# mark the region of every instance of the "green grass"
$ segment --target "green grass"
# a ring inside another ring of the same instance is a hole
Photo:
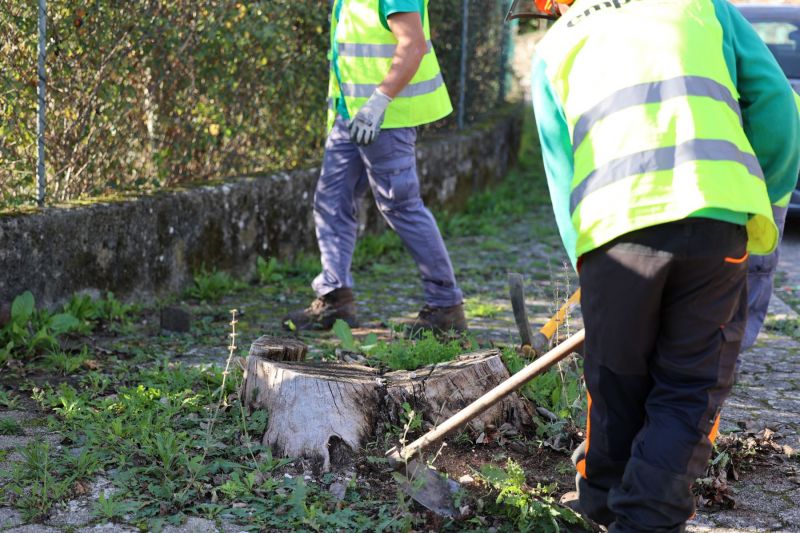
[[[405,254],[405,249],[398,235],[393,231],[387,229],[381,233],[377,234],[367,234],[358,239],[354,252],[352,265],[354,269],[362,270],[369,267],[378,262],[394,262]]]
[[[509,224],[518,222],[522,216],[550,204],[546,181],[541,158],[541,150],[533,120],[525,120],[518,163],[498,185],[471,195],[464,209],[457,213],[442,212],[435,215],[445,237],[476,235],[481,235],[489,250],[498,245],[496,238]],[[533,229],[541,233],[537,236],[553,235],[552,225],[545,225],[542,230]]]
[[[218,302],[224,296],[232,294],[246,287],[246,285],[225,272],[215,270],[207,272],[204,268],[194,276],[193,285],[187,289],[186,294],[190,297],[205,302]]]
[[[397,338],[390,341],[378,341],[376,334],[371,334],[360,342],[355,340],[349,326],[343,320],[337,320],[333,328],[333,332],[338,338],[342,349],[353,352],[359,352],[365,355],[370,364],[387,368],[391,370],[414,370],[424,366],[449,361],[471,350],[477,349],[478,343],[469,337],[449,340],[440,340],[432,331],[425,331],[415,338]]]
[[[16,420],[8,418],[0,418],[0,435],[24,435],[24,430]]]
[[[320,272],[321,268],[319,257],[315,254],[306,253],[297,255],[291,262],[281,261],[274,257],[267,259],[258,256],[256,270],[260,284],[266,286],[276,287],[280,289],[293,285],[307,285]]]
[[[464,308],[467,318],[493,318],[508,309],[506,307],[498,304],[484,302],[478,297],[473,297],[471,298],[467,298],[464,303]]]

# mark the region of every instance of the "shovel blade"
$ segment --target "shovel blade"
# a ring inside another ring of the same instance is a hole
[[[457,493],[461,490],[461,486],[455,481],[432,469],[422,462],[412,459],[406,464],[405,471],[406,475],[398,474],[397,477],[402,490],[413,499],[431,511],[441,516],[456,518],[460,514],[454,502]]]

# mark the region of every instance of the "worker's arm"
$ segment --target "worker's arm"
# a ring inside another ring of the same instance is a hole
[[[560,99],[549,80],[546,63],[538,56],[534,60],[531,79],[531,89],[533,106],[542,152],[542,156],[554,213],[560,235],[573,267],[577,264],[576,250],[577,232],[572,222],[570,211],[570,197],[571,185],[574,173],[574,163],[571,139],[568,126]]]
[[[350,125],[351,140],[359,145],[367,145],[374,141],[380,130],[386,108],[391,102],[408,84],[415,75],[424,56],[427,52],[427,42],[425,38],[420,11],[403,11],[390,14],[385,21],[397,40],[396,46],[389,71],[381,83],[364,106],[360,108]]]
[[[724,51],[738,91],[744,130],[762,168],[770,199],[773,204],[780,204],[795,187],[800,167],[800,117],[796,111],[796,96],[776,60],[752,26],[734,6],[721,0],[715,0],[715,6],[724,34]],[[731,49],[735,58],[735,66],[731,65],[730,57]]]
[[[398,42],[394,54],[390,70],[378,88],[382,92],[391,98],[395,98],[406,86],[416,74],[423,57],[427,52],[427,44],[424,33],[420,13],[416,12],[406,12],[392,14],[387,20],[389,26]]]

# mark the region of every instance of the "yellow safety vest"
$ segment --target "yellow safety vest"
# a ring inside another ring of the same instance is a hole
[[[678,220],[710,210],[747,214],[748,249],[754,253],[767,254],[776,248],[778,236],[762,171],[742,126],[739,96],[726,65],[722,50],[723,34],[711,1],[685,0],[657,1],[643,0],[578,0],[536,48],[546,65],[546,76],[562,104],[572,143],[574,172],[570,195],[570,212],[577,235],[576,249],[577,257],[623,234],[646,227]],[[626,42],[648,42],[652,46],[630,47]]]
[[[378,0],[335,0],[333,9],[331,29],[331,61],[329,91],[328,130],[332,127],[337,114],[337,99],[344,98],[350,117],[354,116],[389,72],[397,41],[380,15]],[[389,105],[384,116],[383,128],[411,127],[432,122],[452,113],[452,106],[430,38],[430,26],[427,7],[429,0],[425,0],[425,10],[423,14],[423,27],[428,49],[415,75],[407,86]]]

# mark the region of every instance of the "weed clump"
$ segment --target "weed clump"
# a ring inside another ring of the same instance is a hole
[[[480,477],[491,489],[495,499],[490,505],[493,513],[504,515],[512,520],[518,531],[527,532],[558,533],[567,524],[587,527],[585,521],[570,509],[557,504],[553,495],[555,489],[553,485],[530,487],[526,484],[525,474],[521,466],[509,458],[505,469],[491,464],[484,465],[480,471]]]
[[[88,296],[74,296],[63,308],[62,312],[53,313],[45,309],[37,309],[34,297],[30,291],[26,291],[15,298],[12,304],[9,322],[0,329],[0,368],[14,361],[29,363],[43,355],[50,357],[58,363],[63,362],[59,357],[66,356],[61,348],[61,339],[68,334],[87,335],[103,325],[113,326],[123,328],[130,324],[130,315],[135,306],[120,303],[110,291],[105,298],[93,299]]]

